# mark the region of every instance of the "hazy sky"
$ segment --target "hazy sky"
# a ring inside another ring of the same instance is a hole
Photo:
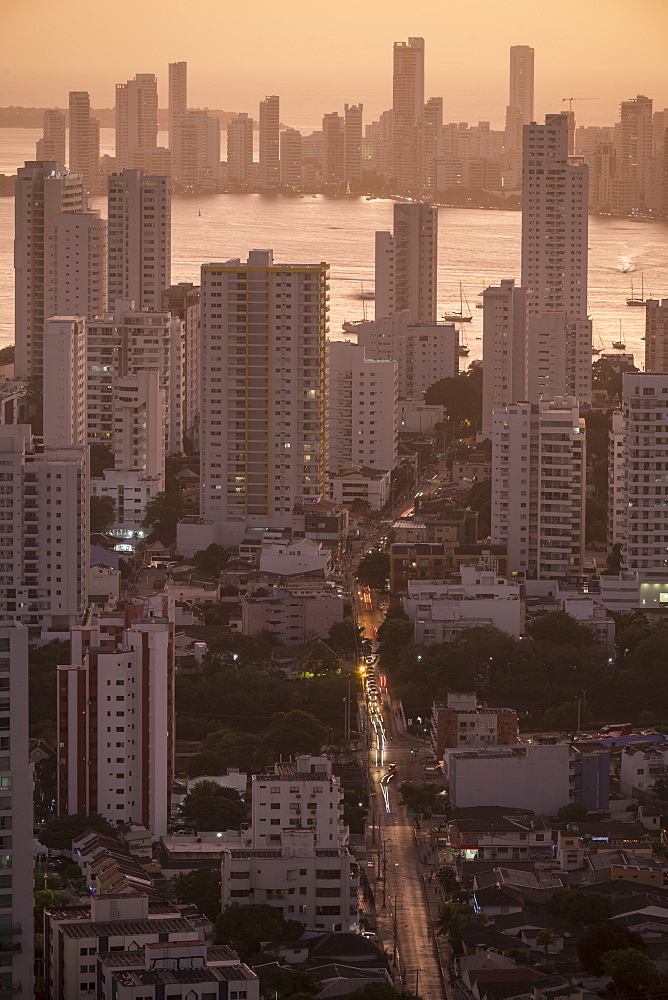
[[[508,49],[511,44],[530,44],[536,49],[536,114],[562,109],[562,96],[599,98],[574,105],[578,122],[610,124],[616,119],[619,100],[642,93],[654,98],[654,109],[668,107],[668,0],[470,0],[453,4],[439,0],[337,0],[323,5],[309,0],[164,0],[69,0],[65,5],[51,0],[33,0],[29,5],[1,0],[2,58],[0,65],[0,105],[66,106],[68,90],[90,90],[94,107],[113,107],[115,85],[142,71],[158,74],[161,106],[166,107],[167,62],[185,59],[189,65],[189,105],[256,112],[258,100],[267,94],[280,94],[282,121],[299,126],[317,124],[323,112],[341,109],[344,102],[365,104],[365,121],[391,105],[392,42],[417,34],[426,38],[426,96],[444,96],[446,121],[487,119],[500,128],[507,103]]]

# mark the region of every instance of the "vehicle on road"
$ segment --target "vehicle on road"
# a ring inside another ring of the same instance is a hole
[[[388,764],[388,771],[391,772],[395,772],[397,769],[397,764],[398,763],[394,762]]]

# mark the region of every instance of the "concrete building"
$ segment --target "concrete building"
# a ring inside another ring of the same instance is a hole
[[[63,213],[80,213],[84,210],[82,177],[63,171],[62,164],[55,161],[31,161],[18,169],[15,190],[15,236],[14,240],[16,377],[27,380],[43,378],[43,340],[45,321],[56,312],[52,305],[52,291],[49,276],[49,244],[56,218]],[[65,309],[63,314],[69,314],[71,310]]]
[[[221,142],[220,135],[220,119],[204,110],[196,110],[187,112],[177,130],[179,154],[179,189],[186,193],[202,191],[214,192],[218,190],[220,177]]]
[[[238,259],[202,266],[202,396],[201,401],[202,515],[219,523],[220,544],[238,544],[249,525],[278,527],[291,525],[293,503],[304,498],[321,498],[325,492],[327,460],[326,400],[327,264],[303,265],[274,263],[272,251],[251,251],[245,264]]]
[[[584,805],[590,813],[608,809],[610,804],[610,749],[600,745],[575,744],[569,747],[571,799]]]
[[[362,172],[362,147],[363,125],[363,104],[354,105],[345,104],[344,109],[345,122],[344,127],[344,179],[346,183],[355,184],[361,180]]]
[[[280,184],[284,187],[298,188],[301,184],[302,176],[302,135],[297,129],[284,129],[280,135]]]
[[[221,903],[223,908],[234,902],[264,904],[278,908],[285,918],[299,920],[311,931],[351,931],[356,929],[359,914],[357,896],[359,877],[357,863],[344,846],[317,847],[317,833],[308,826],[282,830],[280,846],[259,849],[223,847],[221,871]]]
[[[518,718],[514,709],[506,708],[489,708],[483,703],[478,702],[475,692],[450,692],[445,703],[434,703],[432,707],[431,726],[431,743],[434,756],[437,760],[442,760],[446,749],[471,748],[483,748],[497,746],[510,746],[518,743]]]
[[[259,111],[259,183],[261,188],[266,189],[276,188],[279,183],[280,150],[279,146],[280,122],[279,97],[274,95],[267,97],[260,102]]]
[[[569,747],[566,743],[549,746],[526,745],[477,749],[445,749],[443,760],[443,770],[447,779],[450,800],[454,809],[488,805],[531,810],[542,815],[552,816],[571,801]]]
[[[179,319],[182,324],[182,366],[183,370],[182,383],[183,388],[182,417],[183,434],[188,436],[193,446],[198,444],[200,413],[201,342],[200,287],[189,282],[181,282],[163,291],[162,302],[162,311],[170,313],[173,319]]]
[[[59,751],[57,814],[100,813],[112,823],[139,822],[149,830],[154,840],[167,833],[173,772],[174,736],[174,623],[165,617],[139,617],[145,610],[141,603],[125,606],[125,627],[119,635],[109,634],[102,620],[95,624],[71,629],[71,665],[58,666],[58,733]]]
[[[0,801],[2,831],[2,865],[5,890],[0,898],[0,941],[2,945],[3,959],[0,975],[0,989],[25,1000],[32,1000],[34,979],[33,886],[33,774],[28,752],[29,721],[28,716],[28,629],[16,621],[6,621],[3,616],[0,626],[0,671],[4,693],[0,709],[0,751],[0,786],[5,791]]]
[[[259,977],[249,967],[239,961],[238,956],[226,946],[211,946],[200,940],[150,943],[121,957],[110,954],[100,958],[102,984],[100,992],[101,1000],[162,1000],[168,988],[168,997],[180,1000],[204,1000],[217,996],[238,997],[258,1000],[260,993]]]
[[[308,828],[315,836],[315,848],[343,848],[348,842],[348,828],[342,822],[343,794],[340,778],[333,774],[332,761],[325,755],[297,755],[294,762],[278,763],[265,773],[252,776],[252,810],[251,827],[253,848],[258,849],[280,845],[286,832],[299,828]]]
[[[619,776],[620,784],[620,790],[623,795],[638,798],[640,793],[651,791],[654,782],[666,776],[668,769],[668,750],[660,745],[652,745],[647,748],[626,747],[622,750]]]
[[[438,380],[456,376],[459,370],[458,348],[459,344],[459,334],[454,324],[438,323],[420,323],[412,321],[410,311],[404,310],[374,321],[345,324],[344,328],[347,333],[356,333],[358,344],[364,347],[366,357],[371,360],[392,360],[398,363],[398,393],[401,400],[423,400],[425,391]]]
[[[383,319],[403,310],[408,310],[411,320],[416,323],[435,323],[437,308],[438,218],[438,209],[427,203],[399,202],[394,204],[394,228],[392,233],[385,231],[376,231],[375,252],[375,320]]]
[[[322,172],[322,180],[325,187],[335,189],[344,181],[344,152],[345,144],[344,119],[336,112],[324,115],[322,121],[323,143]]]
[[[608,458],[608,551],[616,544],[623,545],[626,534],[626,486],[625,463],[626,454],[625,445],[625,427],[623,414],[619,410],[612,413],[611,429],[609,435]]]
[[[398,464],[398,443],[397,409],[398,401],[398,366],[396,361],[366,360],[364,347],[349,342],[329,341],[328,348],[327,398],[329,437],[329,467],[334,470],[345,464],[357,464],[371,468],[391,470]]]
[[[578,574],[583,572],[586,461],[585,425],[576,399],[558,397],[553,400],[541,400],[537,408],[528,403],[517,403],[493,410],[492,437],[492,500],[491,535],[493,543],[507,545],[509,571],[540,579]]]
[[[116,86],[115,124],[116,130],[115,154],[116,158],[116,169],[119,173],[128,169],[148,169],[150,157],[157,148],[158,128],[158,107],[157,78],[152,74],[137,74],[134,79]]]
[[[445,415],[445,407],[438,405],[433,405],[422,403],[418,400],[400,400],[398,404],[398,433],[429,433],[433,432],[437,424],[443,422]]]
[[[516,287],[513,279],[501,280],[500,286],[488,286],[483,293],[483,355],[485,362],[483,369],[483,383],[482,432],[487,436],[491,435],[493,409],[527,398],[527,332],[526,293],[524,288]]]
[[[413,191],[419,183],[419,177],[416,150],[417,138],[416,133],[423,114],[425,89],[424,63],[425,49],[424,39],[419,37],[409,37],[408,42],[395,42],[393,50],[392,154],[392,174],[400,191]]]
[[[451,851],[462,852],[460,856],[468,860],[491,861],[503,862],[503,860],[526,861],[534,860],[551,861],[553,856],[552,824],[543,816],[537,816],[531,809],[523,809],[480,805],[457,809],[447,824],[447,845]],[[560,881],[546,886],[544,887],[552,891],[560,886]],[[523,881],[527,879],[526,874],[522,873]],[[507,908],[509,904],[506,896],[505,903]],[[516,903],[518,910],[521,904]]]
[[[431,581],[410,580],[407,585],[408,593],[403,599],[404,609],[415,626],[415,642],[429,644],[451,641],[462,628],[489,624],[515,637],[524,633],[525,607],[520,582],[471,566],[461,566],[459,574],[459,581],[455,583],[439,583]]]
[[[315,502],[299,502],[294,506],[292,516],[292,539],[309,538],[319,542],[333,553],[339,559],[347,547],[349,531],[349,523],[348,508],[328,500],[323,499]]]
[[[43,381],[43,438],[45,445],[52,447],[86,446],[87,386],[86,359],[86,320],[80,316],[55,316],[47,321],[44,337],[44,351],[45,373]]]
[[[652,182],[651,177],[654,146],[653,123],[653,100],[643,95],[639,95],[635,98],[621,102],[619,127],[615,130],[616,164],[617,168],[614,185],[615,194],[614,207],[616,211],[622,214],[636,213],[654,207],[651,203]]]
[[[276,636],[282,645],[302,645],[316,638],[326,638],[330,627],[344,618],[343,598],[330,591],[297,594],[277,589],[271,597],[245,597],[241,599],[242,631],[243,635],[257,635],[269,633]]]
[[[338,504],[351,504],[358,499],[368,503],[372,510],[381,510],[389,500],[391,488],[391,469],[385,470],[373,469],[356,465],[341,466],[336,472],[330,473],[329,478],[329,499]]]
[[[55,215],[46,240],[46,260],[45,291],[49,290],[45,318],[55,315],[77,315],[91,319],[102,314],[107,306],[106,286],[107,276],[107,221],[100,217],[99,210],[73,213],[64,212]]]
[[[509,102],[506,112],[506,147],[510,153],[521,154],[522,144],[522,127],[534,122],[534,49],[528,46],[519,45],[510,47],[510,67]]]
[[[645,371],[655,373],[668,372],[668,298],[660,300],[654,299],[646,299],[645,346]]]
[[[66,147],[66,116],[56,109],[46,109],[43,115],[43,131],[42,138],[37,141],[35,161],[55,161],[63,170],[67,162]]]
[[[259,554],[259,568],[261,573],[269,573],[284,577],[312,573],[325,577],[329,574],[331,566],[331,551],[320,542],[310,538],[303,538],[290,541],[271,537],[263,537]]]
[[[0,454],[5,467],[0,477],[0,491],[8,517],[0,533],[0,613],[2,617],[22,622],[34,630],[66,630],[79,621],[88,603],[88,560],[85,554],[89,534],[88,521],[88,449],[84,447],[46,447],[41,452],[35,451],[30,427],[23,425],[0,426]]]
[[[81,175],[85,192],[97,191],[99,186],[100,150],[100,124],[97,119],[91,118],[90,107],[90,96],[88,92],[69,92],[69,154],[68,165],[71,172]]]
[[[126,169],[121,173],[111,174],[108,183],[108,275],[107,285],[109,308],[115,310],[117,301],[133,301],[137,309],[160,312],[162,291],[171,284],[171,189],[169,176],[149,176],[141,170]]]
[[[187,63],[182,61],[169,64],[168,143],[172,158],[172,177],[178,184],[181,180],[181,160],[180,129],[188,112],[187,95]]]
[[[241,113],[229,121],[227,129],[227,182],[245,183],[249,181],[252,173],[253,163],[254,121],[245,113]]]
[[[529,399],[536,404],[541,396],[572,395],[583,405],[591,400],[591,322],[588,318],[587,296],[588,240],[588,169],[581,158],[569,157],[568,115],[546,115],[545,125],[529,124],[523,127],[522,237],[522,285],[527,294],[528,334],[527,366]]]

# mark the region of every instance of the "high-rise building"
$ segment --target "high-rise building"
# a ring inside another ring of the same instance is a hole
[[[515,286],[514,279],[500,281],[500,286],[490,286],[483,292],[483,355],[485,362],[483,369],[483,390],[482,431],[487,434],[491,433],[493,409],[525,399],[527,394],[527,377],[526,362],[527,340],[526,295],[524,288]]]
[[[279,183],[280,147],[279,141],[280,125],[279,96],[270,96],[260,102],[259,111],[259,183],[261,188],[268,189],[277,187]]]
[[[282,186],[295,188],[300,186],[302,178],[302,135],[297,129],[285,129],[280,136],[280,182]]]
[[[88,604],[88,447],[45,447],[43,451],[35,451],[30,427],[23,425],[0,425],[0,453],[4,468],[0,476],[0,493],[4,498],[9,518],[4,524],[0,542],[0,616],[22,622],[31,628],[55,631],[68,629],[79,621]]]
[[[158,107],[157,78],[152,74],[137,74],[134,79],[116,86],[116,107],[115,111],[116,129],[116,170],[120,172],[126,169],[149,169],[148,157],[157,148],[158,128]]]
[[[517,45],[510,48],[510,67],[509,106],[520,110],[522,126],[534,122],[534,48],[524,45]]]
[[[392,360],[398,363],[398,393],[400,399],[413,400],[423,400],[425,391],[438,380],[456,376],[458,372],[459,358],[458,354],[459,340],[457,328],[453,324],[413,322],[409,311],[400,311],[382,319],[345,325],[346,332],[356,334],[358,344],[364,347],[366,358],[374,360]]]
[[[414,323],[432,323],[436,322],[437,300],[438,219],[438,209],[427,203],[394,203],[394,232],[376,231],[375,254],[375,319],[382,319],[398,311],[408,310]]]
[[[172,318],[182,320],[183,391],[183,433],[190,439],[192,450],[198,450],[200,411],[201,343],[200,287],[188,282],[182,282],[171,286],[163,292],[162,303],[162,311],[171,313]]]
[[[324,115],[322,123],[323,129],[323,146],[322,177],[324,185],[328,187],[336,187],[342,183],[344,176],[344,162],[345,142],[344,119],[336,112]]]
[[[28,657],[29,639],[28,628],[16,621],[1,620],[0,625],[0,670],[3,680],[3,697],[0,713],[2,768],[0,779],[4,793],[1,799],[3,838],[2,866],[4,870],[5,891],[0,899],[0,941],[2,945],[3,959],[0,975],[0,989],[23,1000],[32,1000],[34,993],[33,844],[33,775],[28,750],[29,723],[28,714]]]
[[[526,289],[528,322],[528,393],[532,403],[543,397],[574,395],[582,404],[591,399],[591,324],[587,311],[588,224],[588,170],[582,158],[568,158],[568,118],[565,114],[546,115],[545,125],[527,124],[523,132],[522,242],[522,287]]]
[[[181,182],[180,143],[179,130],[185,119],[188,110],[187,103],[187,62],[182,62],[169,63],[169,71],[168,142],[172,157],[172,177],[176,182]]]
[[[71,172],[80,174],[83,180],[84,190],[88,192],[96,191],[99,185],[100,137],[100,122],[91,117],[89,92],[69,92],[69,168]]]
[[[217,191],[220,174],[220,121],[218,117],[209,115],[207,111],[198,110],[187,112],[177,130],[179,151],[179,171],[178,176],[180,187],[188,191],[196,190],[209,191]]]
[[[626,485],[625,464],[626,456],[624,431],[625,427],[624,417],[620,410],[612,413],[611,429],[609,433],[608,460],[608,551],[616,544],[623,545],[626,534]]]
[[[251,835],[253,848],[260,850],[280,845],[284,831],[296,826],[309,827],[315,835],[315,846],[320,849],[347,846],[349,833],[341,818],[343,795],[340,778],[334,775],[331,759],[324,755],[297,754],[294,762],[277,763],[263,773],[252,775],[252,802]]]
[[[44,350],[45,372],[43,382],[43,437],[45,445],[52,447],[86,446],[87,382],[86,359],[86,322],[83,316],[54,316],[47,321],[44,337]]]
[[[361,180],[362,170],[363,107],[363,106],[361,103],[357,105],[344,105],[345,120],[344,131],[344,180],[348,183],[356,184]]]
[[[636,98],[621,102],[619,127],[616,131],[617,170],[615,180],[616,199],[614,207],[616,211],[625,214],[653,207],[650,203],[652,160],[654,148],[653,100],[639,94]]]
[[[18,169],[15,190],[15,238],[14,243],[16,376],[26,380],[41,379],[43,371],[43,337],[45,321],[54,313],[49,280],[49,263],[48,246],[56,217],[63,213],[81,213],[83,209],[83,189],[81,177],[63,171],[62,165],[54,161],[31,161]]]
[[[423,38],[410,37],[407,42],[394,43],[393,56],[393,76],[392,171],[400,190],[414,190],[418,184],[417,169],[417,144],[416,127],[423,115],[425,86],[424,65],[425,42]]]
[[[424,107],[418,134],[419,138],[418,159],[418,164],[420,172],[420,191],[437,190],[435,171],[436,162],[442,154],[443,144],[443,98],[437,97],[428,99]]]
[[[645,372],[668,372],[668,298],[662,300],[646,299],[645,342]]]
[[[227,180],[245,184],[249,180],[253,167],[253,145],[254,141],[253,120],[246,113],[241,113],[229,121],[227,129]]]
[[[585,421],[580,417],[578,401],[571,397],[557,397],[550,400],[542,399],[537,406],[527,402],[517,402],[494,409],[492,420],[492,479],[491,534],[493,544],[507,545],[509,571],[537,579],[577,575],[583,572],[586,465]]]
[[[162,292],[171,284],[171,186],[169,176],[146,176],[142,170],[126,169],[123,173],[110,175],[108,183],[108,302],[110,310],[115,310],[117,301],[134,301],[136,309],[160,311]]]
[[[328,458],[330,471],[335,472],[342,466],[353,464],[380,470],[392,470],[397,466],[398,444],[398,366],[397,361],[365,359],[365,347],[350,342],[330,341],[328,345],[328,366],[327,393],[329,444]]]
[[[201,512],[205,518],[218,524],[220,542],[242,539],[246,525],[290,526],[293,503],[307,497],[318,498],[324,496],[327,469],[326,394],[326,359],[328,264],[299,265],[274,263],[272,251],[251,251],[245,264],[238,259],[201,266],[202,351],[201,450],[202,462]]]
[[[106,285],[107,277],[107,223],[96,209],[84,212],[62,212],[54,216],[46,238],[45,315],[80,315],[90,319],[101,315],[107,307]]]
[[[43,134],[41,139],[36,142],[36,161],[54,161],[60,164],[60,169],[64,168],[67,162],[66,149],[66,116],[57,109],[46,109],[43,115]]]
[[[125,606],[124,617],[113,615],[108,626],[104,617],[95,624],[72,628],[70,638],[72,664],[58,667],[58,735],[59,755],[57,805],[58,814],[99,813],[113,823],[132,822],[145,826],[155,839],[166,835],[169,823],[174,744],[174,623],[169,617],[144,617],[146,612],[142,601]]]

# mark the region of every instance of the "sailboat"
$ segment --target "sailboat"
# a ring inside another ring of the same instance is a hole
[[[619,350],[626,350],[626,345],[622,338],[622,323],[620,319],[620,335],[617,341],[612,342],[612,348]]]
[[[459,323],[470,322],[473,320],[468,301],[463,291],[462,283],[460,281],[460,308],[459,312],[453,311],[444,315],[443,319],[447,322]],[[464,302],[466,305],[466,313],[464,313]]]
[[[629,306],[644,307],[646,304],[644,294],[644,273],[641,272],[641,298],[635,298],[633,292],[633,280],[631,283],[631,297],[627,299],[627,305]]]
[[[458,356],[465,357],[469,355],[470,351],[466,339],[466,334],[462,331],[460,335],[460,342],[457,348],[457,352]]]

